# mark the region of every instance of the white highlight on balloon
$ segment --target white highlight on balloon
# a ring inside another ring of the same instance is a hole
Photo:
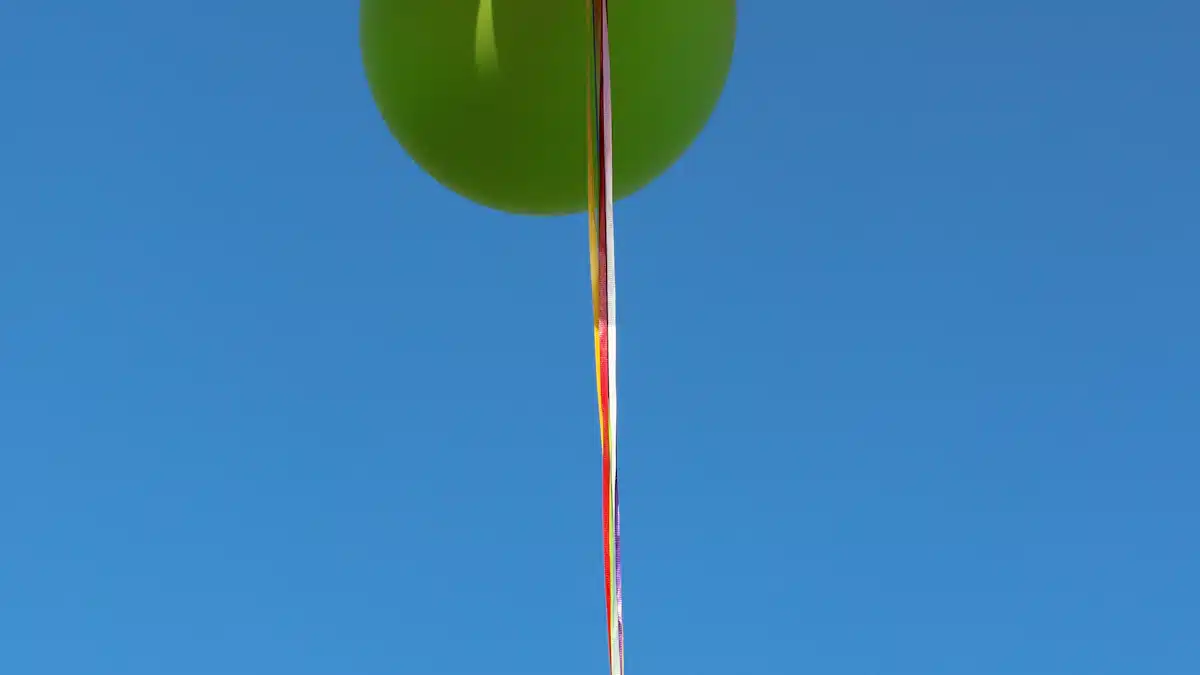
[[[498,54],[496,45],[493,15],[492,0],[480,0],[476,23],[475,58],[477,68],[482,74],[495,75],[499,70]]]

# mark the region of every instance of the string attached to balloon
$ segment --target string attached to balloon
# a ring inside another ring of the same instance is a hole
[[[610,675],[623,675],[624,669],[620,537],[616,429],[616,362],[615,281],[613,263],[613,189],[611,90],[607,0],[588,0],[592,46],[589,62],[588,171],[589,183],[588,196],[589,234],[594,316],[594,326],[603,477],[602,484],[603,552],[606,599]]]
[[[670,167],[696,138],[717,105],[732,62],[736,32],[736,0],[631,0],[616,3],[617,40],[609,39],[609,0],[582,0],[583,5],[557,0],[434,2],[427,0],[360,0],[360,45],[367,82],[387,128],[419,166],[444,186],[481,205],[515,214],[562,215],[588,211],[602,469],[603,552],[610,675],[624,675],[624,659],[617,442],[616,347],[613,202],[641,190]],[[613,172],[612,45],[618,58],[621,154],[620,172]],[[587,125],[580,124],[585,102],[580,83],[586,71],[590,85],[586,97]],[[591,39],[590,50],[582,42],[585,12]]]

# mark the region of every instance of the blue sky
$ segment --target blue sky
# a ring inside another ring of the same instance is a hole
[[[1193,675],[1200,672],[1200,313],[1200,157],[1199,4],[1181,1],[809,2],[741,2],[738,53],[727,92],[709,127],[681,164],[617,209],[627,650],[630,675]],[[0,588],[0,672],[15,675],[581,675],[605,673],[599,475],[585,225],[582,219],[526,219],[485,211],[442,189],[408,160],[380,123],[360,72],[354,2],[8,0],[0,4]]]

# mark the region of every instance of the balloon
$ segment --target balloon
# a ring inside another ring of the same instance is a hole
[[[416,162],[443,185],[476,202],[499,210],[528,214],[563,214],[585,210],[587,202],[589,57],[592,44],[586,0],[361,0],[361,49],[370,90],[390,131]],[[636,192],[670,167],[700,133],[718,102],[732,62],[736,28],[735,0],[609,0],[613,132],[614,194],[618,199]]]

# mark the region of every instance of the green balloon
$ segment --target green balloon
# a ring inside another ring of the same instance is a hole
[[[584,0],[361,0],[361,48],[370,89],[389,129],[414,160],[443,185],[476,202],[499,210],[528,214],[566,214],[587,208],[587,141],[590,39],[588,6]],[[732,62],[736,28],[735,0],[608,0],[612,80],[614,192],[618,199],[638,191],[671,166],[699,134],[717,104]]]

